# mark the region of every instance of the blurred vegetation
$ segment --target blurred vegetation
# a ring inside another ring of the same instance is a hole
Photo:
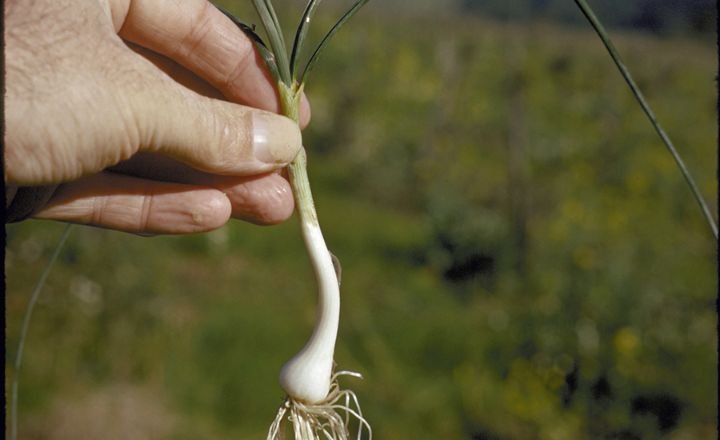
[[[366,380],[345,379],[344,385],[356,390],[377,439],[446,439],[711,438],[717,427],[715,251],[711,234],[676,168],[591,31],[540,24],[503,24],[476,17],[387,16],[370,4],[331,44],[307,84],[314,118],[305,135],[317,205],[329,246],[343,263],[343,311],[336,357],[340,367],[361,372]],[[262,438],[283,396],[276,380],[279,368],[305,341],[314,320],[314,285],[294,220],[266,228],[234,222],[215,232],[193,236],[147,238],[77,226],[50,277],[31,325],[21,381],[21,439],[108,438],[239,439]],[[710,42],[615,33],[614,38],[629,67],[707,195],[715,195],[715,56]],[[59,224],[31,221],[7,227],[6,270],[6,386],[10,378],[22,313],[29,295],[63,227]],[[228,7],[242,16],[248,11],[227,0]]]
[[[717,12],[715,2],[711,0],[595,0],[589,2],[607,27],[639,29],[665,36],[683,34],[692,34],[710,37],[715,33]],[[462,13],[481,14],[501,20],[535,20],[539,19],[585,27],[586,21],[577,12],[577,8],[574,2],[565,0],[384,0],[383,4],[392,8],[415,11],[419,9],[436,13]]]

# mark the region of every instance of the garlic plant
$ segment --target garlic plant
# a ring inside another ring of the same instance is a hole
[[[280,383],[287,396],[268,432],[268,439],[281,438],[283,421],[287,419],[292,425],[295,439],[346,439],[350,436],[347,425],[352,417],[358,420],[357,438],[362,438],[364,431],[371,438],[371,428],[362,415],[357,398],[352,391],[340,389],[336,378],[343,375],[361,377],[357,372],[339,371],[333,374],[334,350],[338,328],[340,304],[339,281],[339,264],[326,246],[318,221],[307,175],[305,150],[301,151],[289,167],[289,179],[292,187],[301,224],[302,234],[318,286],[318,303],[316,323],[310,338],[303,348],[283,366],[280,375]],[[320,0],[309,0],[297,29],[289,57],[282,30],[270,0],[252,0],[268,38],[269,46],[248,26],[226,13],[236,24],[252,38],[277,82],[282,113],[298,122],[299,102],[307,76],[325,45],[338,29],[369,0],[357,0],[326,34],[300,71],[299,57],[311,20]]]

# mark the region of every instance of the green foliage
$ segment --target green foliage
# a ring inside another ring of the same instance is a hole
[[[693,33],[708,36],[714,34],[716,17],[716,10],[712,0],[597,0],[591,2],[591,6],[597,11],[605,24],[614,28],[623,28],[640,29],[662,35],[672,35]],[[585,25],[573,2],[562,0],[434,0],[430,1],[416,0],[422,7],[433,10],[450,10],[489,16],[501,20],[534,20],[541,19],[576,25]],[[385,0],[388,5],[398,7],[406,6],[416,7],[414,2],[403,0]]]
[[[385,17],[369,8],[326,49],[307,91],[313,106],[313,120],[305,135],[316,202],[329,247],[343,261],[342,318],[336,357],[340,367],[362,372],[366,380],[344,379],[357,393],[377,438],[575,439],[580,438],[709,438],[716,429],[715,261],[712,237],[676,169],[590,30],[579,32],[545,25],[517,26],[467,19]],[[158,390],[177,419],[168,438],[262,438],[283,396],[276,379],[281,364],[303,344],[314,320],[314,286],[295,221],[267,229],[235,222],[214,233],[185,237],[144,238],[78,227],[49,279],[31,326],[22,376],[20,437],[53,438],[47,424],[57,403],[70,412],[81,398],[118,382]],[[699,42],[613,35],[630,68],[706,194],[715,193],[714,160],[708,160],[714,144],[713,49]],[[33,221],[8,227],[6,383],[11,373],[22,308],[63,226]],[[332,17],[318,14],[316,23],[331,24]]]

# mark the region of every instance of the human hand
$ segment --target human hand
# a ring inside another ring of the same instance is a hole
[[[302,144],[299,129],[291,120],[275,114],[279,106],[273,82],[249,39],[226,17],[206,0],[36,0],[5,2],[5,52],[6,74],[5,119],[5,178],[8,189],[58,185],[49,201],[34,213],[34,217],[87,224],[138,233],[184,233],[204,231],[222,226],[231,216],[264,225],[284,220],[293,212],[292,190],[279,172],[295,156]],[[309,105],[302,100],[301,126],[309,121]]]

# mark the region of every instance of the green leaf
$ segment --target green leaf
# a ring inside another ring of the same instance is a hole
[[[290,67],[292,77],[296,74],[297,61],[297,57],[302,46],[315,10],[321,0],[309,0],[297,29],[294,40],[292,52],[290,60]]]
[[[660,138],[675,161],[705,217],[712,232],[716,240],[718,239],[718,227],[714,218],[705,200],[676,148],[658,121],[654,113],[645,99],[644,96],[634,81],[630,73],[616,49],[604,27],[585,0],[575,0],[576,4],[588,20],[605,46],[612,59],[616,65],[625,81],[653,127]]]
[[[357,0],[353,5],[334,25],[323,38],[311,56],[298,80],[299,83],[304,83],[307,76],[311,70],[325,46],[332,37],[360,8],[366,4],[369,0]]]
[[[290,72],[286,46],[284,41],[283,32],[271,3],[269,0],[253,0],[253,4],[261,20],[267,34],[271,48],[276,60],[278,73],[278,79],[290,86],[292,83],[292,78]]]

